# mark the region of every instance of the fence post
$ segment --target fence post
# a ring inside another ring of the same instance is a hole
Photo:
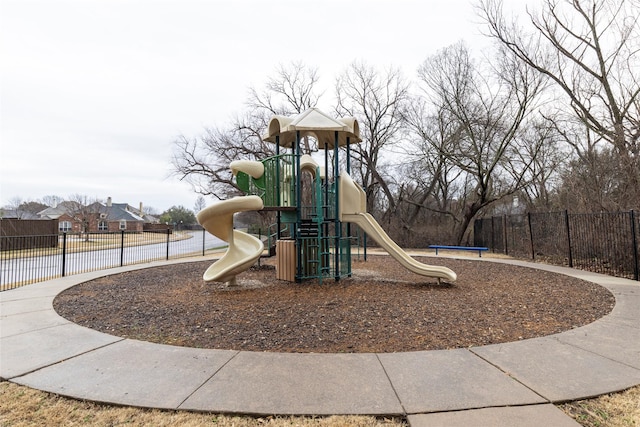
[[[507,226],[507,218],[506,214],[502,216],[503,228],[503,236],[504,250],[504,254],[508,256],[508,245]]]
[[[636,230],[636,225],[635,214],[634,210],[631,210],[630,213],[631,229],[633,258],[634,260],[634,280],[640,280],[639,263],[638,244]]]
[[[531,211],[527,213],[528,224],[530,239],[531,252],[532,260],[535,260],[535,256],[534,243],[532,228],[531,215]]]
[[[205,246],[206,232],[204,228],[202,230],[202,241],[203,239],[202,248],[202,256],[205,256]]]
[[[571,241],[569,218],[568,210],[565,210],[565,218],[566,230],[568,249],[568,257],[569,267],[573,268],[572,250]]]
[[[124,237],[125,235],[125,231],[123,230],[121,230],[121,237],[120,264],[121,268],[124,264],[124,241],[125,241]]]
[[[66,271],[66,252],[67,234],[65,231],[63,234],[63,239],[62,258],[62,277],[65,277]]]
[[[492,252],[496,253],[495,239],[495,235],[494,216],[492,216],[491,219],[491,244]]]
[[[169,226],[167,229],[166,252],[166,260],[169,260],[169,254],[170,236],[171,230]]]

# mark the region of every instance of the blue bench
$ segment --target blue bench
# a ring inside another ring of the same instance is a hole
[[[459,246],[437,245],[430,245],[429,248],[434,249],[437,256],[438,254],[438,249],[451,250],[477,251],[480,257],[482,256],[482,252],[484,251],[488,251],[488,247],[477,247]]]

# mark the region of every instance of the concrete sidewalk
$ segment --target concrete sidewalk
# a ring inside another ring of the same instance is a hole
[[[452,426],[485,425],[500,426],[579,425],[552,404],[622,390],[640,383],[640,283],[628,280],[554,266],[517,261],[482,258],[483,262],[501,262],[553,271],[601,284],[616,296],[616,306],[610,314],[589,325],[551,336],[510,343],[451,350],[373,354],[298,354],[199,349],[161,345],[116,337],[79,326],[59,316],[52,308],[53,297],[70,286],[105,275],[179,262],[163,262],[61,278],[0,293],[0,376],[4,379],[34,388],[71,397],[121,405],[245,414],[318,415],[343,414],[404,415],[412,426]]]

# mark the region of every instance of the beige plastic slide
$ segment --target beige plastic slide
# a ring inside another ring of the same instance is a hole
[[[197,215],[197,220],[208,232],[222,240],[228,242],[228,249],[222,258],[212,264],[205,272],[202,278],[206,281],[227,282],[230,287],[236,284],[236,276],[250,267],[258,260],[264,250],[264,246],[261,240],[249,234],[233,229],[233,213],[244,211],[259,210],[263,209],[263,200],[257,196],[241,196],[218,202],[200,211]]]
[[[409,270],[420,275],[442,279],[453,282],[457,279],[457,274],[448,268],[440,266],[433,266],[421,263],[412,258],[389,237],[372,215],[366,212],[366,195],[360,186],[352,180],[350,176],[344,171],[342,171],[339,180],[339,193],[340,221],[355,223],[402,265]]]

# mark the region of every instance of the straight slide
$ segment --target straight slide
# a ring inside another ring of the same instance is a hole
[[[429,277],[433,277],[453,282],[457,279],[456,273],[447,267],[439,266],[433,266],[421,263],[411,257],[391,239],[371,214],[366,212],[366,194],[358,184],[352,180],[349,174],[343,171],[339,177],[339,213],[340,221],[355,223],[403,266],[409,270],[417,274]]]
[[[342,221],[354,223],[358,225],[367,235],[373,239],[405,268],[417,274],[425,276],[438,278],[446,280],[453,283],[457,277],[456,273],[446,267],[438,266],[432,266],[418,262],[411,257],[390,238],[371,214],[367,213],[358,213],[356,214],[342,214]]]

